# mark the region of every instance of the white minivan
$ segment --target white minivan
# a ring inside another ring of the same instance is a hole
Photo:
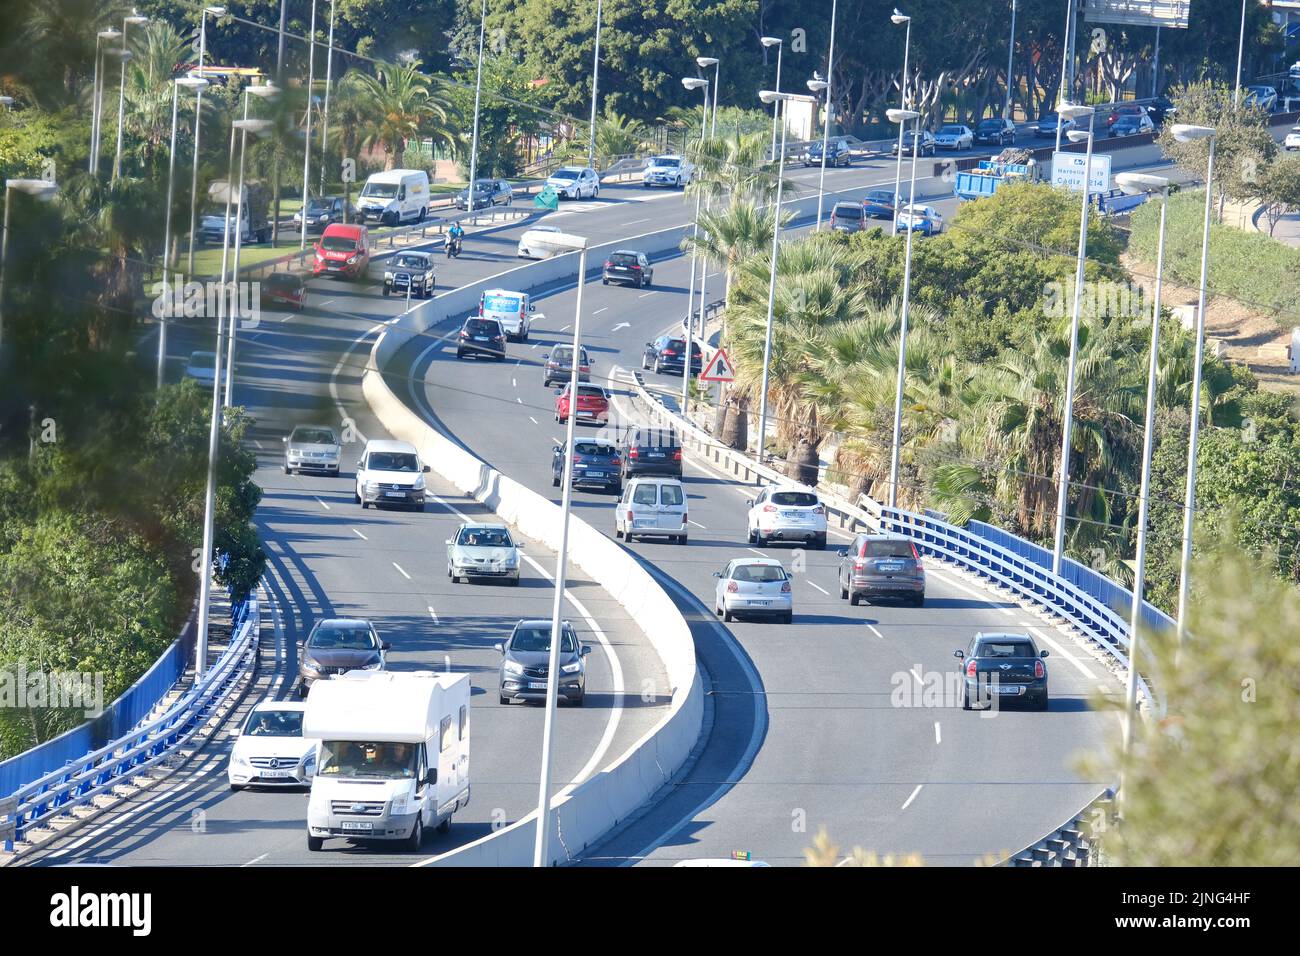
[[[370,176],[361,191],[355,206],[357,220],[361,222],[376,222],[391,226],[406,222],[421,222],[426,218],[430,199],[430,187],[427,173],[419,170],[396,169],[377,173]]]
[[[688,509],[685,491],[682,482],[675,478],[646,476],[633,478],[624,487],[623,494],[615,509],[615,538],[623,538],[630,544],[635,538],[666,537],[673,543],[686,544],[688,539]]]

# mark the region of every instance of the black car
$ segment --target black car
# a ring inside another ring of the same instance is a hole
[[[1016,126],[1011,120],[1000,118],[989,118],[981,121],[974,130],[974,143],[978,145],[991,145],[1002,146],[1014,144],[1016,136]]]
[[[392,294],[405,295],[409,292],[413,297],[428,298],[433,297],[436,281],[434,259],[429,253],[413,251],[399,253],[390,258],[384,265],[384,297]]]
[[[1175,104],[1169,97],[1162,94],[1154,99],[1147,107],[1147,113],[1156,127],[1160,127],[1168,115],[1172,115],[1175,111]]]
[[[656,373],[669,372],[683,373],[685,363],[686,343],[684,338],[668,335],[664,335],[646,345],[642,360],[642,369],[653,369]],[[702,369],[702,351],[698,341],[692,341],[691,366],[691,374],[699,374]]]
[[[611,283],[628,283],[640,288],[652,284],[653,270],[645,253],[629,250],[619,250],[610,254],[603,267],[602,282],[607,285]]]
[[[657,475],[682,477],[682,449],[675,431],[671,429],[647,426],[632,426],[621,438],[620,447],[622,456],[624,480],[641,475]]]
[[[504,361],[506,348],[504,332],[499,320],[470,317],[465,322],[457,337],[456,358],[462,358],[467,355],[484,355]]]
[[[965,651],[957,650],[954,655],[961,663],[963,676],[962,707],[968,711],[974,705],[999,706],[1006,700],[1025,701],[1037,710],[1047,710],[1049,705],[1048,674],[1043,659],[1049,655],[1047,650],[1039,651],[1030,635],[999,633],[976,633]]]
[[[572,483],[573,488],[596,487],[618,494],[622,491],[621,465],[622,461],[618,448],[611,441],[600,439],[581,439],[574,442],[573,450]],[[566,465],[566,446],[562,443],[553,447],[552,470],[552,484],[555,488],[561,485]]]
[[[546,700],[552,631],[551,620],[537,619],[518,621],[508,642],[495,644],[502,657],[499,674],[499,702],[504,705],[513,700]],[[557,700],[566,700],[575,706],[582,706],[585,698],[585,656],[590,653],[590,646],[580,644],[573,627],[567,620],[561,626],[558,662],[560,671],[557,689]]]
[[[507,181],[502,179],[480,179],[475,182],[473,192],[473,209],[487,208],[498,205],[510,205],[513,200],[513,189]],[[469,207],[469,197],[470,189],[463,190],[456,196],[455,203],[456,208],[466,211]]]
[[[309,199],[306,210],[307,232],[322,232],[329,224],[350,222],[352,209],[343,197],[333,196]],[[303,212],[299,211],[294,214],[293,220],[296,227],[301,228]]]

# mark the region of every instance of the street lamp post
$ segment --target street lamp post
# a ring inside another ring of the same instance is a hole
[[[479,138],[479,126],[482,72],[486,17],[486,0],[482,0],[480,30],[478,51],[471,150],[471,159],[466,207],[472,217],[476,205],[475,198],[475,186],[477,171],[477,158]]]
[[[559,667],[559,650],[562,637],[562,606],[566,587],[568,538],[572,501],[572,470],[579,375],[577,358],[581,353],[581,334],[583,291],[586,283],[587,238],[559,232],[547,240],[579,253],[577,294],[573,336],[573,356],[569,387],[569,412],[566,425],[566,449],[562,501],[561,539],[557,554],[548,666],[538,807],[538,820],[535,844],[534,867],[548,866],[550,829],[550,782],[554,724],[557,702]]]
[[[110,28],[96,33],[96,45],[95,68],[92,86],[92,118],[90,152],[88,160],[88,172],[94,175],[98,167],[98,152],[100,129],[102,118],[102,95],[104,75],[104,57],[107,51],[101,50],[101,41],[117,39],[122,35],[120,31]]]
[[[1071,131],[1069,137],[1073,142],[1086,137],[1087,146],[1082,188],[1081,217],[1074,292],[1066,389],[1064,400],[1061,454],[1053,555],[1053,573],[1060,576],[1063,557],[1069,480],[1078,342],[1087,246],[1087,234],[1090,194],[1091,162],[1094,142],[1095,108],[1082,105],[1062,104],[1057,119],[1089,117],[1089,132]]]
[[[1202,248],[1196,329],[1196,339],[1191,400],[1191,417],[1188,447],[1188,461],[1186,478],[1177,624],[1177,637],[1180,648],[1186,636],[1186,622],[1190,593],[1190,567],[1192,550],[1196,496],[1197,455],[1200,420],[1200,403],[1203,367],[1205,317],[1209,240],[1209,231],[1213,201],[1212,194],[1215,149],[1217,141],[1215,128],[1178,124],[1171,129],[1175,139],[1181,142],[1208,139],[1209,143]]]
[[[167,294],[171,253],[171,239],[174,187],[175,162],[178,119],[178,97],[180,88],[192,89],[197,93],[207,86],[207,81],[199,77],[182,77],[173,80],[173,108],[172,112],[167,196],[165,216],[164,243],[162,265],[164,295]],[[157,387],[161,388],[164,382],[168,325],[168,308],[163,308],[160,318],[156,378]],[[198,115],[196,110],[195,125],[197,135]]]
[[[763,47],[768,48],[775,46],[777,50],[776,74],[774,91],[780,92],[780,85],[783,45],[783,38],[764,36],[759,40]],[[772,141],[772,153],[774,159],[777,145],[778,121],[780,113],[780,103],[774,105]]]
[[[1240,106],[1240,95],[1244,48],[1244,41],[1247,7],[1247,0],[1242,0],[1242,7],[1239,40],[1239,46],[1235,78],[1234,105]]]
[[[903,15],[896,7],[890,19],[896,25],[906,25],[904,64],[900,92],[902,109],[906,110],[908,106],[907,87],[909,75],[910,38],[911,16]],[[899,208],[899,195],[901,187],[901,161],[906,123],[900,123],[897,147],[895,189],[893,195],[894,214],[891,234],[897,236]],[[919,121],[912,148],[914,156],[919,144]]]
[[[104,102],[105,82],[105,75],[107,71],[107,63],[101,72],[98,91],[95,97],[95,104],[98,108],[99,120],[97,125],[92,131],[92,174],[98,175],[100,160],[99,152],[102,144],[102,122]],[[129,60],[133,54],[124,48],[105,48],[102,52],[102,57],[120,58],[124,60]],[[117,36],[121,36],[120,31],[113,31]]]
[[[1017,0],[1012,0],[1007,75],[1007,95],[1004,110],[1004,118],[1011,119],[1012,109],[1013,91],[1014,87],[1013,80],[1013,73],[1015,38],[1015,30],[1017,10]]]
[[[309,172],[311,145],[312,111],[314,80],[314,59],[317,1],[312,0],[310,26],[308,37],[309,71],[306,95],[306,108],[304,144],[304,155],[301,217],[300,250],[305,250],[308,221]]]
[[[720,64],[718,58],[708,57],[697,57],[696,63],[703,69],[711,65],[715,67],[715,75],[712,85],[713,104],[712,109],[712,120],[710,124],[709,138],[714,139],[716,135],[716,126]],[[700,266],[699,273],[699,336],[703,337],[708,260],[706,256],[700,256],[699,261]],[[705,109],[707,118],[708,109],[707,96],[707,91]],[[688,320],[693,322],[691,315],[688,310]],[[697,212],[697,236],[698,234],[698,210]],[[688,337],[692,331],[688,329]],[[688,361],[690,356],[688,349]]]
[[[127,57],[123,56],[120,71],[119,98],[116,137],[116,146],[112,177],[112,181],[116,181],[120,177],[121,157],[123,145],[124,99]],[[124,48],[127,42],[127,25],[140,25],[149,21],[147,17],[134,12],[124,18],[122,32]]]
[[[1073,11],[1076,0],[1066,0],[1067,7],[1064,33],[1062,39],[1062,49],[1063,53],[1055,141],[1055,150],[1060,151],[1062,131],[1061,116],[1059,112],[1060,106],[1068,102],[1070,98],[1068,94],[1067,79],[1068,71],[1071,71],[1072,45],[1071,37],[1073,20]]]
[[[1131,750],[1137,717],[1138,650],[1143,602],[1151,472],[1158,385],[1162,282],[1166,218],[1170,180],[1164,177],[1131,173],[1119,173],[1114,179],[1120,188],[1133,193],[1150,192],[1157,194],[1161,202],[1150,350],[1149,355],[1143,451],[1136,542],[1135,567],[1130,623],[1129,668],[1127,678],[1122,748],[1123,756],[1127,758]],[[1121,763],[1120,800],[1124,799],[1123,777],[1126,761]]]
[[[774,304],[778,254],[785,151],[788,123],[786,115],[789,102],[795,101],[807,103],[815,102],[815,97],[774,91],[760,91],[759,95],[762,102],[777,105],[781,112],[781,148],[778,161],[778,172],[776,196],[773,208],[773,236],[769,269],[769,283],[763,365],[760,392],[760,408],[757,435],[757,457],[760,462],[764,460],[769,374],[774,324]]]
[[[716,125],[719,81],[720,71],[720,60],[714,57],[702,56],[696,56],[696,63],[702,69],[712,66],[715,70],[715,75],[712,84],[713,94],[712,117],[710,122],[709,109],[707,99],[705,106],[705,122],[710,124],[709,137],[713,138],[716,134]]]
[[[319,165],[319,193],[323,198],[325,194],[325,158],[328,147],[328,130],[330,95],[332,80],[332,70],[335,15],[335,0],[330,0],[330,17],[328,38],[326,75],[321,132],[322,159]]]
[[[837,0],[832,0],[832,12],[828,51],[825,93],[825,109],[819,180],[819,193],[815,231],[820,231],[822,224],[825,189],[825,176],[833,98],[834,49],[837,18]]]
[[[190,227],[186,275],[194,275],[195,238],[197,223],[197,192],[201,129],[201,117],[202,89],[196,93],[195,116],[194,152],[192,160],[192,170],[190,214]],[[206,52],[206,16],[220,17],[226,13],[226,7],[218,5],[204,6],[201,13],[200,32],[200,43],[198,67],[201,76],[204,69]]]
[[[688,290],[688,308],[686,318],[686,335],[681,406],[683,416],[689,416],[689,391],[691,364],[694,346],[694,316],[693,307],[696,264],[700,264],[701,279],[700,288],[700,305],[701,327],[703,326],[704,302],[704,285],[703,276],[707,271],[707,259],[699,253],[697,246],[692,246],[691,281]],[[701,78],[687,77],[682,79],[683,86],[688,90],[702,89],[703,93],[703,104],[700,146],[704,143],[709,104],[709,81]],[[696,204],[693,235],[698,245],[702,189],[696,187]]]
[[[903,298],[899,332],[899,346],[893,428],[891,446],[890,486],[888,503],[891,508],[898,507],[898,494],[901,452],[901,424],[905,379],[907,334],[910,314],[910,288],[912,248],[916,224],[916,212],[914,208],[918,149],[915,140],[919,139],[920,123],[920,111],[900,109],[890,109],[887,114],[890,121],[904,125],[909,120],[913,121],[914,133],[911,167],[911,179],[908,210],[909,217],[906,240]],[[896,209],[894,222],[897,226],[898,214]]]
[[[597,109],[598,70],[600,59],[600,43],[602,19],[602,0],[597,0],[595,39],[592,78],[592,92],[589,134],[589,145],[588,166],[595,170],[595,136]]]
[[[43,179],[6,179],[5,184],[5,201],[3,224],[0,228],[0,354],[2,354],[4,320],[4,292],[10,213],[13,192],[21,192],[43,200],[52,197],[57,190],[56,184]]]

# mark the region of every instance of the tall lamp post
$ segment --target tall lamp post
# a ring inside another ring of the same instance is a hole
[[[815,231],[821,231],[825,190],[825,180],[826,162],[829,145],[830,128],[833,98],[832,91],[834,64],[835,38],[837,19],[837,0],[832,0],[831,30],[829,38],[825,93],[825,109],[819,180],[819,193]]]
[[[123,56],[120,71],[119,98],[116,137],[116,146],[114,162],[112,173],[112,181],[116,181],[121,174],[121,156],[123,145],[124,99],[127,57]],[[127,42],[127,26],[132,25],[141,25],[149,21],[147,17],[134,12],[124,18],[122,33],[124,48]]]
[[[1202,246],[1196,329],[1196,339],[1190,411],[1191,415],[1185,495],[1177,623],[1177,637],[1180,648],[1186,636],[1186,622],[1190,593],[1190,567],[1192,551],[1196,494],[1197,455],[1200,421],[1200,404],[1203,368],[1204,338],[1210,222],[1213,203],[1213,174],[1217,131],[1211,127],[1177,124],[1171,128],[1175,139],[1181,142],[1209,140]]]
[[[317,1],[312,0],[310,26],[308,37],[309,71],[306,95],[306,115],[305,119],[304,152],[300,242],[300,250],[305,249],[308,223],[309,170],[310,162],[313,94],[314,82],[314,59]]]
[[[903,14],[896,7],[890,19],[893,25],[906,25],[904,63],[902,81],[900,86],[901,108],[906,111],[908,104],[907,88],[909,75],[910,35],[911,17]],[[899,122],[899,137],[897,145],[895,188],[893,195],[894,214],[891,234],[896,236],[898,228],[899,202],[899,195],[901,187],[901,163],[906,123]],[[915,140],[919,139],[919,122],[916,136],[912,145],[914,157],[919,144]]]
[[[1235,78],[1234,105],[1240,106],[1240,97],[1244,47],[1244,41],[1247,7],[1247,0],[1242,0],[1242,6],[1239,39],[1239,46]]]
[[[1061,116],[1059,110],[1061,106],[1069,102],[1072,83],[1068,78],[1072,72],[1072,30],[1074,6],[1078,0],[1066,0],[1066,17],[1062,45],[1063,54],[1055,140],[1055,149],[1059,152],[1061,144],[1062,128]]]
[[[534,867],[548,866],[550,829],[550,785],[554,722],[557,705],[559,654],[563,625],[561,614],[566,586],[568,537],[572,502],[572,476],[577,394],[579,381],[578,362],[572,363],[569,387],[570,408],[567,418],[565,469],[563,481],[561,539],[556,558],[555,586],[551,620],[551,636],[549,652],[538,807],[538,821],[535,844]],[[582,300],[586,282],[587,238],[558,232],[547,238],[549,242],[579,253],[577,294],[573,335],[573,355],[581,355]]]
[[[709,137],[711,138],[716,135],[716,125],[720,68],[720,62],[718,58],[706,56],[696,56],[696,62],[698,67],[703,70],[711,66],[715,68],[715,75],[712,82],[713,94],[712,119],[709,123],[709,109],[706,101],[706,111],[705,120],[710,124]]]
[[[902,311],[899,332],[899,347],[893,427],[891,445],[890,486],[888,503],[891,508],[897,508],[900,471],[902,410],[905,382],[906,348],[910,310],[910,286],[913,239],[917,224],[914,206],[918,149],[916,145],[920,129],[920,112],[914,110],[892,109],[887,112],[888,118],[902,127],[910,120],[914,126],[914,146],[912,151],[910,191],[909,196]],[[895,226],[900,216],[896,209],[895,216]]]
[[[1014,51],[1015,45],[1015,30],[1017,10],[1017,0],[1012,0],[1011,11],[1011,21],[1009,43],[1007,75],[1007,95],[1003,114],[1006,119],[1011,118],[1014,85],[1013,78]]]
[[[1058,119],[1076,119],[1089,118],[1089,129],[1087,133],[1073,130],[1068,134],[1072,142],[1086,139],[1087,143],[1081,204],[1081,217],[1071,324],[1066,390],[1064,398],[1062,440],[1053,554],[1053,573],[1060,576],[1063,559],[1072,439],[1073,412],[1079,331],[1087,246],[1087,233],[1090,198],[1091,163],[1094,141],[1095,109],[1086,105],[1061,104]]]
[[[681,406],[682,414],[689,415],[689,386],[691,379],[691,365],[694,347],[694,317],[693,306],[696,264],[700,264],[701,275],[707,272],[707,259],[699,254],[697,246],[692,246],[691,281],[688,291],[688,309],[686,319],[686,336]],[[703,90],[703,103],[701,133],[701,148],[704,142],[709,108],[709,80],[697,77],[684,77],[681,82],[687,90]],[[696,204],[693,236],[698,244],[702,190],[696,186]],[[704,283],[701,277],[700,300],[701,327],[703,325],[704,303]]]
[[[716,135],[716,122],[717,116],[720,62],[717,58],[700,56],[696,58],[697,65],[702,69],[706,68],[711,65],[715,68],[715,74],[712,85],[713,102],[712,107],[712,119],[710,123],[709,138],[713,139]],[[703,336],[706,299],[707,272],[708,264],[707,257],[699,256],[699,320],[700,336]],[[688,362],[690,357],[688,337]],[[697,212],[697,236],[698,234],[698,210]],[[706,100],[705,109],[708,113],[708,105]]]
[[[471,158],[466,206],[471,215],[476,207],[475,194],[475,187],[477,171],[477,158],[479,138],[479,125],[483,59],[486,17],[486,0],[482,0],[476,76],[473,125],[472,129]]]
[[[90,152],[88,160],[88,172],[92,174],[97,173],[100,126],[102,118],[102,96],[104,73],[104,57],[107,53],[101,49],[101,41],[117,39],[122,35],[120,31],[110,28],[96,33],[95,69],[92,85],[92,118]]]
[[[321,133],[322,158],[319,168],[319,193],[323,198],[325,194],[325,158],[328,147],[328,129],[330,98],[332,79],[332,67],[334,43],[335,5],[335,0],[330,0],[330,17],[328,39],[326,74]]]
[[[196,95],[209,84],[200,77],[187,76],[174,79],[172,83],[173,89],[173,105],[171,125],[167,197],[165,215],[164,244],[162,266],[164,295],[168,286],[168,271],[171,260],[171,248],[175,163],[178,120],[178,98],[180,88],[195,91]],[[164,308],[160,317],[156,377],[156,385],[160,389],[164,382],[168,325],[168,309]],[[196,104],[195,123],[196,136],[199,119]]]
[[[104,104],[105,76],[101,75],[99,83],[99,91],[96,97],[100,119],[99,129],[93,131],[93,145],[92,150],[93,174],[98,175],[100,162],[99,152],[102,144],[102,120]],[[103,56],[126,61],[132,59],[132,52],[124,48],[116,47],[103,49]],[[119,37],[120,32],[115,31]]]
[[[196,93],[196,115],[190,203],[190,226],[186,275],[193,275],[197,221],[197,194],[201,128],[201,116],[202,90]],[[200,30],[200,43],[198,67],[201,76],[205,66],[206,46],[206,20],[208,16],[219,17],[226,13],[226,7],[219,5],[204,6],[201,13]]]
[[[1132,194],[1150,192],[1158,196],[1161,203],[1151,337],[1149,356],[1143,449],[1136,543],[1135,566],[1130,624],[1129,666],[1127,678],[1122,750],[1125,759],[1131,751],[1137,717],[1138,650],[1143,602],[1150,486],[1158,381],[1162,282],[1166,218],[1170,180],[1164,177],[1131,173],[1120,173],[1115,176],[1116,185]],[[1120,801],[1124,799],[1123,775],[1126,762],[1121,762]]]
[[[40,199],[50,199],[57,191],[57,184],[41,179],[5,179],[5,201],[3,224],[0,228],[0,351],[3,345],[5,268],[6,264],[12,194],[17,191]]]
[[[593,60],[592,83],[592,93],[589,132],[589,145],[588,166],[595,170],[595,135],[597,108],[598,71],[600,59],[600,43],[602,20],[602,0],[597,0],[595,36],[595,46]]]
[[[769,375],[774,324],[774,306],[779,238],[786,138],[788,130],[786,111],[791,101],[810,103],[815,102],[815,97],[767,90],[759,92],[760,100],[767,104],[776,104],[780,110],[782,135],[778,166],[777,188],[773,212],[773,235],[769,271],[769,283],[763,365],[760,392],[760,407],[757,437],[757,457],[760,462],[764,459]]]
[[[780,91],[780,85],[783,45],[783,39],[778,37],[765,36],[760,39],[761,45],[765,48],[777,47],[776,75],[774,89],[775,93]],[[779,104],[774,104],[772,142],[772,153],[775,158],[780,110]]]

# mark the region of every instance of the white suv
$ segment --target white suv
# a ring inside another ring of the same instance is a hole
[[[750,501],[747,523],[748,539],[758,547],[764,547],[773,540],[806,542],[816,549],[822,550],[826,548],[827,530],[826,511],[816,493],[804,486],[792,485],[769,485]]]
[[[642,175],[643,185],[648,188],[654,186],[664,186],[680,188],[690,183],[694,172],[694,166],[684,158],[676,155],[662,155],[653,157],[648,161]]]
[[[425,511],[426,488],[425,475],[431,471],[430,466],[422,464],[416,448],[407,442],[387,440],[369,440],[356,467],[354,499],[364,509],[374,504],[408,505],[419,511]]]
[[[595,170],[590,167],[573,167],[560,168],[547,179],[546,185],[554,189],[561,199],[570,199],[595,198],[599,193],[599,180]]]

